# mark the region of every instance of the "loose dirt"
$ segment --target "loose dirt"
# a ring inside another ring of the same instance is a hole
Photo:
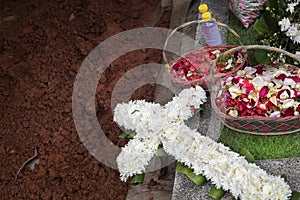
[[[80,0],[68,1],[64,0],[48,1],[30,0],[26,1],[0,1],[0,117],[0,199],[110,199],[114,200],[126,198],[128,184],[120,181],[118,171],[105,166],[99,162],[89,153],[81,142],[74,125],[72,113],[72,90],[77,71],[88,53],[100,43],[109,37],[120,32],[142,26],[148,21],[160,1],[156,0],[120,0],[112,1]],[[161,61],[161,52],[157,50],[139,50],[127,54],[115,61],[99,80],[96,98],[96,107],[98,119],[105,133],[113,143],[119,146],[124,146],[127,141],[117,138],[121,130],[113,121],[110,105],[111,93],[118,79],[127,71],[137,65]],[[154,85],[147,84],[133,93],[132,99],[145,99],[149,101],[153,101]],[[39,164],[35,165],[34,170],[22,170],[15,180],[15,175],[24,162],[33,156],[35,146],[38,150]],[[169,19],[169,13],[165,13],[157,26],[168,27]]]

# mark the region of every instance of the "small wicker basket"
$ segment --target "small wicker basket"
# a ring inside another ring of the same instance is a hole
[[[224,113],[224,108],[218,107],[216,102],[216,98],[220,91],[220,80],[213,83],[213,87],[211,93],[211,103],[214,110],[225,126],[235,131],[249,134],[260,135],[280,135],[289,134],[297,132],[300,132],[300,115],[291,116],[274,118],[273,117],[255,116],[240,116],[234,117]],[[267,46],[255,45],[251,45],[247,46],[240,46],[229,50],[225,52],[216,59],[213,65],[214,67],[218,59],[227,54],[231,53],[235,51],[255,49],[259,49],[278,52],[288,56],[300,62],[300,57],[296,55],[278,48],[271,47]],[[273,67],[284,67],[288,70],[299,70],[299,68],[293,65],[287,64],[279,63],[277,64],[269,64]],[[225,80],[229,77],[225,77],[221,80]],[[210,74],[213,76],[213,73]],[[212,78],[213,80],[217,79]]]
[[[232,48],[238,47],[235,45],[228,45],[224,46],[206,46],[195,49],[185,54],[174,60],[170,61],[168,59],[165,51],[163,51],[163,57],[165,62],[168,69],[169,76],[172,82],[180,86],[193,86],[198,85],[203,86],[206,90],[208,85],[210,85],[210,78],[209,73],[213,60],[209,58],[209,52],[216,50],[218,50],[222,53]],[[219,71],[215,73],[215,77],[221,77],[232,74],[244,66],[248,62],[248,57],[245,51],[240,52],[241,57],[239,63],[234,63],[233,69],[227,70],[223,72]],[[169,40],[173,35],[177,31],[192,24],[199,24],[204,23],[209,21],[206,20],[196,20],[182,24],[173,30],[168,37],[164,45],[164,49],[166,49]],[[180,66],[182,62],[187,62],[190,67],[194,69],[194,76],[190,78],[187,75],[188,72],[186,70],[185,75],[183,75],[177,71],[177,66]],[[231,28],[225,24],[221,23],[217,21],[210,21],[208,22],[215,23],[220,27],[224,27],[236,37],[241,45],[243,45],[242,40],[238,34]]]

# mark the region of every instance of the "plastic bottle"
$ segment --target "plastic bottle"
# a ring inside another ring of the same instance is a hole
[[[217,24],[208,22],[205,22],[201,24],[201,25],[205,40],[206,40],[208,46],[217,46],[222,45],[222,41],[220,32]],[[210,12],[206,12],[202,14],[202,19],[205,20],[215,20],[214,17],[213,19]]]
[[[207,4],[200,4],[198,8],[199,14],[198,15],[198,19],[201,20],[202,18],[202,14],[208,11],[208,7]]]

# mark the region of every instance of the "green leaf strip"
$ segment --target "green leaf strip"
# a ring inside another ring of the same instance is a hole
[[[133,132],[128,132],[130,131],[126,132],[122,132],[119,136],[120,139],[133,139],[135,135],[135,133]]]
[[[290,200],[299,200],[300,198],[300,192],[294,191],[292,191],[292,195]]]
[[[176,168],[176,172],[179,172],[184,174],[192,181],[196,184],[196,185],[201,186],[206,182],[206,178],[202,175],[196,175],[191,168],[190,168],[179,162],[177,162]]]
[[[135,174],[130,183],[130,185],[134,186],[139,184],[142,183],[143,183],[144,179],[144,174]]]
[[[240,150],[240,155],[243,156],[245,156],[245,158],[248,162],[253,163],[255,162],[254,156],[245,148],[242,148],[241,152]]]
[[[162,146],[159,146],[156,152],[156,155],[159,157],[167,157],[168,155],[164,150]]]
[[[213,185],[210,190],[209,194],[208,195],[213,198],[217,200],[219,200],[224,196],[225,192],[225,191],[221,189],[217,189],[215,185]]]

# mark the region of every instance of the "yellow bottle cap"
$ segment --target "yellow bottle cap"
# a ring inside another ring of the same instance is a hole
[[[199,12],[203,13],[207,11],[208,9],[208,8],[207,4],[201,4],[198,8]]]
[[[204,20],[208,20],[212,19],[211,13],[209,12],[204,12],[202,15],[202,19]]]

